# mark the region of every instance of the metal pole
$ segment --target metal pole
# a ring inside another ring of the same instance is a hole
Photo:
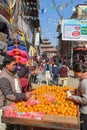
[[[71,44],[71,66],[73,66],[73,41]]]
[[[63,17],[60,13],[57,7],[56,10],[61,20],[62,20]],[[55,0],[52,0],[53,3],[56,8],[56,5]]]

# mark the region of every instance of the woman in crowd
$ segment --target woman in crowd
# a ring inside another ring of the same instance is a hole
[[[46,80],[46,84],[50,84],[49,83],[51,77],[50,66],[49,60],[47,60],[46,62],[46,66],[45,70],[46,68],[45,74]]]
[[[67,86],[68,78],[69,68],[67,67],[65,62],[63,62],[63,64],[61,68],[60,69],[60,81],[62,82],[62,86]]]
[[[57,85],[58,85],[59,75],[59,67],[57,62],[55,61],[53,66],[52,69],[53,81],[54,84]]]
[[[42,62],[40,63],[39,64],[36,70],[37,70],[37,76],[38,84],[41,84],[42,82],[42,76],[43,70],[43,66]]]

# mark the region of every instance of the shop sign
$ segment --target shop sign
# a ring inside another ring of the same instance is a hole
[[[39,41],[40,37],[40,36],[38,32],[37,32],[35,36],[35,45],[39,46],[38,45],[40,44],[40,39]]]
[[[77,41],[87,41],[87,20],[82,20],[72,19],[70,20],[62,20],[62,40]]]

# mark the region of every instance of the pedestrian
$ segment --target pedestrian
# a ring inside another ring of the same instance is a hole
[[[40,62],[37,68],[37,75],[38,83],[40,86],[42,82],[42,78],[43,66],[42,61],[41,64]]]
[[[59,70],[62,66],[62,60],[60,58],[58,62]]]
[[[55,61],[53,66],[52,69],[53,81],[54,84],[57,85],[58,85],[59,73],[59,67],[57,62]]]
[[[43,74],[45,74],[46,70],[46,62],[47,61],[43,60]]]
[[[35,69],[35,72],[38,67],[38,63],[37,59],[33,59],[34,71]],[[33,77],[33,82],[36,83],[37,83],[37,73],[33,73],[32,77],[33,75],[32,79]]]
[[[69,73],[69,68],[67,67],[65,62],[63,62],[63,64],[61,68],[60,69],[60,81],[62,82],[62,86],[67,86],[68,79]]]
[[[45,74],[46,80],[46,84],[48,85],[51,77],[50,68],[49,60],[47,60],[46,63],[46,70]]]
[[[18,73],[14,73],[14,71],[16,64],[16,59],[11,56],[8,55],[7,54],[3,60],[3,68],[0,74],[0,118],[2,115],[2,108],[9,105],[13,102],[19,101],[26,100],[32,96],[32,92],[28,92],[24,93],[21,92],[21,86],[18,75],[16,74]],[[2,130],[5,130],[6,129],[6,125],[1,122],[0,123],[0,130],[4,129]],[[8,130],[12,130],[9,128],[13,128],[9,125],[7,125],[7,129]]]
[[[81,125],[80,130],[87,130],[87,66],[83,63],[76,63],[78,64],[74,65],[73,69],[75,76],[77,76],[79,79],[79,83],[80,81],[79,85],[76,90],[72,92],[71,90],[70,96],[67,97],[67,99],[71,100],[79,104],[80,114],[80,121],[82,122]]]

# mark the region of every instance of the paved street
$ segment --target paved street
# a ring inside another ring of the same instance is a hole
[[[76,78],[74,78],[74,74],[73,71],[70,71],[70,76],[68,80],[68,86],[73,86],[77,87],[79,83],[79,80]]]
[[[68,80],[68,86],[72,86],[77,87],[79,83],[78,79],[76,78],[74,78],[74,76],[73,71],[70,71],[70,76]],[[40,85],[33,83],[32,84],[34,90],[37,86],[38,86]],[[45,74],[43,77],[43,81],[45,81]],[[59,79],[59,84],[61,84],[60,81]],[[43,82],[42,84],[44,84]]]

